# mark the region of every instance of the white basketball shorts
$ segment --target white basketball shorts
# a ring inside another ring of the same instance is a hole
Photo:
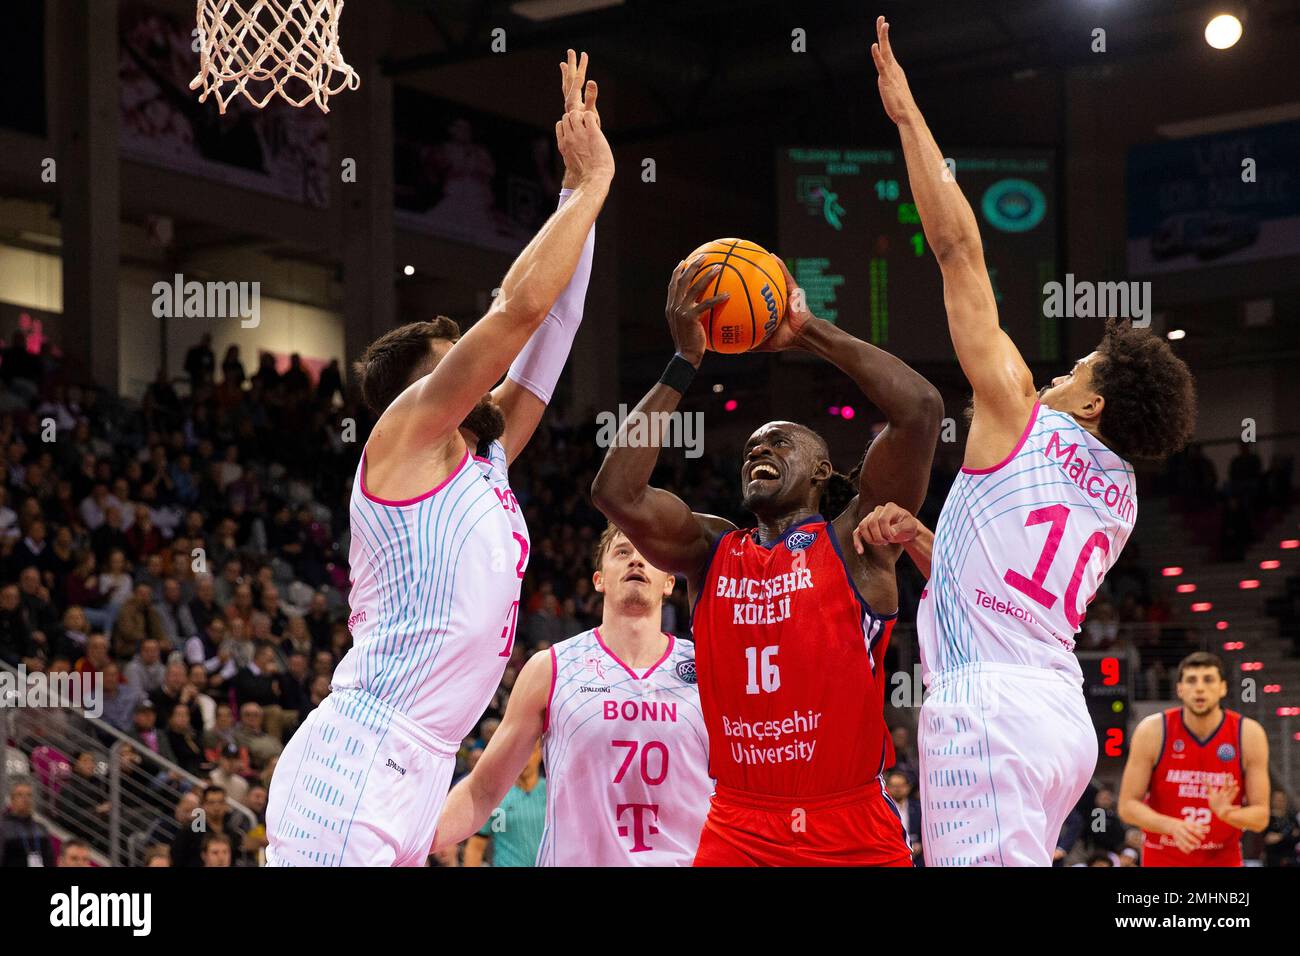
[[[924,856],[927,866],[1050,866],[1063,823],[1080,798],[1095,769],[1098,751],[1096,734],[1078,681],[1054,671],[1018,665],[974,663],[933,675],[921,713],[918,737]]]
[[[432,844],[438,819],[449,789],[455,766],[455,746],[434,739],[411,720],[361,690],[335,690],[297,729],[278,761],[271,784],[267,810],[267,866],[423,866]]]

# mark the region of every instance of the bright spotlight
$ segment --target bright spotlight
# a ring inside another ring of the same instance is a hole
[[[411,276],[415,274],[415,267],[412,265],[406,265],[403,270],[404,274],[407,276]]]
[[[1167,339],[1173,341],[1181,340],[1185,338],[1186,334],[1185,330],[1179,329],[1174,329],[1167,332]]]
[[[1207,24],[1205,30],[1205,37],[1207,44],[1216,49],[1229,49],[1239,41],[1243,31],[1242,23],[1237,17],[1231,14],[1221,14],[1212,18]]]

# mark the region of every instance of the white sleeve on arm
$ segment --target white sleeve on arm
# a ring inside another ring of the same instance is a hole
[[[548,404],[562,371],[583,316],[585,298],[592,267],[595,228],[594,224],[586,238],[577,266],[568,284],[552,307],[541,327],[532,335],[509,369],[508,377]],[[563,205],[572,190],[561,190],[559,205]]]

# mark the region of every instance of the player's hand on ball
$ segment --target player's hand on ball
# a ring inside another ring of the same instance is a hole
[[[917,112],[916,106],[902,68],[895,59],[889,37],[889,25],[881,15],[876,21],[877,41],[871,48],[872,57],[878,72],[878,84],[883,106],[890,119],[898,124]]]
[[[1207,801],[1211,810],[1215,816],[1221,819],[1234,807],[1239,790],[1239,785],[1235,781],[1229,783],[1227,787],[1210,786],[1207,795]]]
[[[609,185],[614,173],[614,162],[611,149],[603,133],[597,116],[584,110],[571,110],[556,125],[557,144],[566,166],[566,182],[571,175],[576,187],[586,183]]]
[[[1208,825],[1195,823],[1187,818],[1180,818],[1174,826],[1169,835],[1173,838],[1178,849],[1184,853],[1189,854],[1198,848],[1208,833]]]
[[[698,367],[703,357],[707,342],[700,316],[714,306],[728,300],[729,294],[723,293],[700,300],[710,282],[714,281],[722,269],[721,265],[705,266],[705,256],[699,256],[683,262],[674,270],[670,283],[665,313],[677,352]]]
[[[855,550],[860,554],[865,553],[865,546],[885,546],[903,544],[916,538],[920,524],[909,511],[891,502],[876,507],[865,517],[859,523],[853,532]]]
[[[802,289],[798,288],[793,277],[780,257],[773,256],[784,274],[786,293],[786,311],[781,322],[764,341],[751,350],[756,351],[781,351],[798,348],[801,340],[802,334],[808,322],[815,318],[806,306],[806,298]]]

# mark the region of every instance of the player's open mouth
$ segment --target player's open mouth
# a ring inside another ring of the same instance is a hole
[[[630,571],[623,579],[624,582],[636,581],[642,583],[649,583],[647,577],[639,571]]]
[[[780,480],[780,471],[773,465],[766,462],[756,462],[749,467],[748,476],[749,484],[753,484],[757,482],[776,481]]]

